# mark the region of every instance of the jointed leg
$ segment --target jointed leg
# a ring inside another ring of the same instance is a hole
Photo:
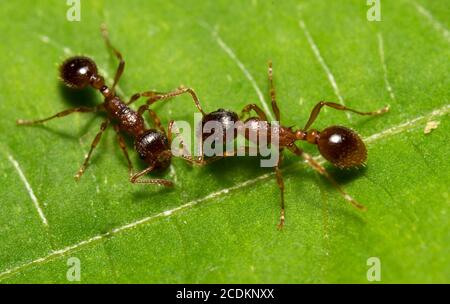
[[[131,178],[133,171],[133,166],[129,157],[129,155],[127,151],[126,145],[123,137],[120,133],[120,129],[119,129],[118,125],[113,125],[115,132],[116,132],[119,145],[127,161],[128,167],[129,175]]]
[[[265,113],[258,105],[254,104],[248,104],[243,108],[241,112],[240,119],[243,120],[248,113],[253,110],[254,111],[255,111],[259,118],[264,121],[267,121],[267,117]]]
[[[137,100],[142,97],[147,97],[147,104],[150,105],[160,100],[165,100],[185,93],[189,93],[194,101],[195,105],[200,112],[204,115],[206,115],[202,108],[200,104],[199,100],[196,94],[193,89],[181,87],[171,92],[162,92],[150,91],[139,93],[134,94],[130,99],[127,104],[128,106]]]
[[[112,86],[112,91],[114,91],[115,87],[119,80],[124,70],[125,64],[125,62],[122,55],[111,43],[109,39],[108,31],[105,25],[101,25],[101,32],[107,46],[109,48],[113,51],[114,55],[119,59],[119,65],[116,71],[114,79],[114,82]]]
[[[228,157],[232,157],[237,156],[238,152],[238,151],[232,151],[228,152],[226,151],[220,156],[213,156],[206,159],[202,156],[196,158],[189,155],[185,155],[179,156],[182,158],[187,161],[193,165],[205,166],[210,164],[221,159]],[[245,146],[247,147],[241,147],[239,151],[243,151],[246,155],[251,155],[248,153],[257,153],[257,148],[255,147],[249,147]]]
[[[180,136],[178,128],[174,131],[173,128],[175,121],[173,120],[171,120],[168,125],[168,131],[167,135],[168,139],[170,145],[172,145],[173,135],[174,132],[177,137],[180,137],[180,144],[181,144],[183,149],[183,153],[180,157],[184,158],[184,159],[188,160],[192,159],[192,161],[195,161],[193,157],[190,154],[190,153],[185,144],[182,137]]]
[[[157,114],[153,110],[149,109],[149,105],[142,105],[138,110],[138,114],[141,115],[146,111],[148,111],[150,118],[155,126],[161,131],[165,134],[167,133],[162,125],[160,120]]]
[[[268,74],[270,90],[271,100],[272,109],[278,122],[280,121],[280,111],[277,105],[276,98],[275,89],[273,83],[273,74],[272,63],[270,60],[268,64],[269,65],[268,70]]]
[[[194,157],[189,155],[181,155],[180,157],[192,165],[203,166],[209,165],[210,164],[218,160],[223,158],[223,156],[216,156],[205,159],[204,158],[203,156],[198,157]]]
[[[246,146],[238,148],[238,150],[228,151],[223,151],[223,154],[209,157],[205,160],[203,156],[200,160],[195,160],[195,164],[202,165],[207,165],[221,159],[230,157],[241,156],[257,155],[258,151],[257,147],[253,147]]]
[[[172,129],[175,122],[174,120],[170,120],[168,126],[168,131],[167,135],[169,143],[173,142],[172,141],[172,133],[173,133]],[[176,135],[179,135],[178,128],[175,132]],[[184,143],[183,144],[184,146]]]
[[[137,93],[131,96],[130,100],[125,104],[129,105],[133,103],[140,98],[143,97],[153,98],[157,96],[161,96],[166,94],[168,93],[163,92],[151,91],[147,91],[145,92]]]
[[[100,130],[95,137],[92,143],[89,151],[85,158],[83,163],[79,170],[75,176],[75,179],[78,181],[80,179],[84,172],[86,168],[93,151],[99,142],[103,133],[106,129],[110,123],[109,119],[107,119],[100,125]]]
[[[163,179],[139,179],[139,178],[152,171],[155,167],[153,164],[142,171],[135,174],[130,177],[130,182],[136,184],[155,184],[167,187],[172,187],[173,183],[169,180]]]
[[[280,221],[277,228],[281,229],[283,228],[285,220],[285,210],[284,189],[284,183],[280,167],[282,159],[282,151],[280,150],[278,162],[275,168],[277,183],[278,186],[280,190],[281,199],[280,204],[280,209],[281,207],[280,214]]]
[[[188,162],[193,165],[199,165],[201,166],[209,164],[211,161],[210,159],[206,160],[204,160],[203,152],[201,150],[200,152],[200,156],[196,157],[191,155],[182,138],[178,130],[173,128],[175,122],[172,119],[169,123],[168,128],[168,139],[170,144],[172,144],[173,136],[174,132],[177,137],[180,137],[180,144],[182,145],[183,153],[178,157],[182,158]]]
[[[55,114],[47,118],[35,120],[25,120],[19,119],[15,122],[19,125],[30,125],[43,123],[52,119],[66,116],[73,113],[80,112],[84,113],[89,112],[96,112],[98,109],[98,107],[92,107],[94,108],[88,107],[76,107],[78,108],[68,109],[63,111]]]
[[[239,156],[240,153],[243,152],[245,156],[246,155],[257,155],[258,151],[258,147],[248,146],[242,146],[244,147],[239,147],[238,150],[228,151],[226,151],[224,152],[222,157],[230,157]]]
[[[154,103],[159,100],[163,100],[177,96],[182,94],[189,93],[191,96],[199,112],[200,112],[204,115],[206,114],[203,110],[200,104],[198,97],[193,89],[189,88],[181,87],[171,92],[165,93],[167,94],[157,95],[151,97],[147,100],[147,104],[150,105]]]
[[[308,154],[296,146],[292,146],[288,149],[295,154],[302,157],[308,164],[311,167],[319,173],[327,178],[334,187],[339,191],[343,198],[355,207],[361,210],[365,211],[366,207],[357,202],[354,198],[349,195],[332,177],[326,170],[323,166],[316,161]]]
[[[322,101],[315,105],[315,106],[311,112],[310,116],[303,130],[306,131],[310,127],[317,117],[322,107],[326,106],[342,111],[347,111],[355,113],[361,115],[377,115],[382,114],[388,111],[390,107],[386,106],[378,110],[369,112],[363,112],[349,108],[338,103]]]
[[[196,157],[190,155],[189,151],[181,138],[180,139],[180,143],[183,148],[183,153],[180,157],[188,162],[193,165],[205,166],[213,162],[226,157],[232,157],[237,155],[239,151],[232,151],[228,152],[226,150],[222,156],[215,156],[205,159],[203,155],[203,148],[200,152],[200,156]],[[173,132],[176,136],[180,136],[180,135],[177,129],[173,130],[173,125],[175,121],[171,120],[168,127],[168,138],[170,143],[172,143]],[[246,146],[242,147],[240,151],[244,151],[247,156],[251,153],[257,154],[257,147],[250,147]]]

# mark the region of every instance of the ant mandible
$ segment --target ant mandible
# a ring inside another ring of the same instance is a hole
[[[108,87],[105,83],[104,77],[99,74],[95,62],[90,58],[83,56],[76,56],[68,58],[60,67],[60,77],[66,86],[76,89],[80,89],[90,86],[99,91],[104,96],[104,102],[95,107],[79,107],[65,110],[43,119],[35,120],[17,120],[17,125],[31,125],[44,123],[52,119],[66,116],[73,113],[82,112],[80,113],[103,111],[107,113],[107,118],[101,123],[100,130],[93,140],[89,151],[74,178],[78,181],[85,171],[93,151],[98,144],[104,131],[112,124],[117,136],[119,144],[128,164],[130,182],[142,184],[156,184],[168,187],[174,184],[168,179],[139,179],[153,170],[166,169],[170,164],[172,155],[171,151],[172,129],[173,121],[169,122],[167,134],[157,114],[146,105],[139,107],[137,112],[128,106],[141,97],[156,97],[160,99],[168,98],[185,93],[191,93],[186,89],[180,89],[167,93],[159,93],[155,91],[150,91],[134,94],[127,103],[123,102],[120,97],[116,95],[115,88],[124,70],[125,62],[121,54],[110,42],[106,28],[102,26],[101,32],[107,46],[119,60],[112,87]],[[121,133],[123,131],[134,138],[134,147],[142,160],[148,164],[147,168],[133,175],[133,167],[128,154],[124,139]],[[149,129],[145,127],[143,115],[146,110],[157,129]]]
[[[341,111],[347,111],[362,115],[377,115],[385,113],[389,110],[388,106],[372,112],[361,112],[333,102],[322,101],[316,104],[312,111],[306,124],[303,128],[295,130],[291,127],[287,127],[280,125],[274,129],[268,120],[265,112],[257,104],[249,104],[244,107],[240,116],[236,113],[222,108],[210,113],[205,113],[202,109],[197,98],[194,99],[197,109],[203,114],[202,123],[202,139],[212,134],[204,131],[203,126],[209,122],[214,122],[225,136],[237,122],[243,121],[245,126],[245,139],[253,141],[261,135],[266,137],[266,142],[270,142],[271,132],[278,132],[279,144],[279,157],[275,168],[276,179],[280,192],[280,220],[278,226],[280,228],[284,227],[285,217],[284,183],[280,167],[282,160],[282,152],[285,148],[298,156],[302,157],[309,166],[329,180],[329,181],[348,202],[359,210],[366,210],[365,206],[359,203],[342,188],[320,163],[315,160],[312,156],[305,152],[294,143],[298,141],[305,141],[310,144],[317,145],[320,154],[333,165],[341,169],[364,165],[367,158],[367,150],[365,144],[356,132],[346,127],[340,126],[330,126],[321,131],[310,128],[318,116],[322,108],[326,106]],[[278,123],[280,122],[280,111],[277,103],[273,79],[272,64],[269,60],[268,75],[272,110]],[[184,158],[196,164],[203,165],[224,157],[235,156],[237,151],[227,151],[221,156],[214,156],[204,161],[203,152],[199,158]],[[156,96],[147,100],[148,106],[161,99]],[[251,116],[244,121],[244,118],[252,111],[256,112],[256,116]],[[234,136],[233,140],[237,137],[237,132],[233,132]],[[191,96],[197,96],[192,91]],[[246,152],[251,148],[246,146]]]

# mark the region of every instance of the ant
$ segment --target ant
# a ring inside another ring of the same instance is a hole
[[[81,89],[89,86],[99,91],[104,96],[104,102],[95,107],[78,107],[62,111],[44,119],[34,120],[24,120],[20,119],[15,122],[19,125],[31,125],[44,123],[52,119],[66,116],[73,113],[81,113],[102,111],[106,112],[107,117],[101,124],[100,129],[91,144],[90,149],[74,178],[78,181],[85,171],[93,151],[98,144],[104,132],[111,123],[117,135],[119,145],[128,163],[129,179],[131,183],[148,184],[156,184],[168,187],[173,186],[172,181],[165,179],[139,179],[154,170],[165,169],[170,165],[172,155],[170,147],[172,140],[172,130],[173,121],[169,122],[167,134],[157,114],[146,105],[140,106],[137,112],[128,106],[141,97],[150,97],[162,99],[191,92],[187,89],[180,89],[167,93],[159,93],[155,91],[150,91],[134,94],[126,104],[115,92],[115,88],[123,73],[125,64],[122,54],[110,43],[106,27],[102,25],[101,32],[108,48],[112,51],[119,61],[112,87],[108,87],[105,83],[104,77],[99,74],[96,64],[93,59],[83,56],[76,56],[66,59],[60,67],[59,71],[61,80],[70,88]],[[128,154],[124,139],[121,133],[123,131],[134,138],[134,147],[142,160],[148,164],[147,168],[133,175],[133,167]],[[147,110],[150,118],[157,129],[149,129],[145,127],[143,115]]]
[[[220,109],[210,113],[205,113],[202,109],[195,94],[191,92],[197,108],[202,114],[202,127],[209,122],[215,123],[225,136],[237,122],[244,122],[245,128],[245,139],[254,142],[260,135],[266,137],[266,142],[270,142],[271,132],[278,132],[279,144],[279,155],[275,170],[277,184],[280,190],[280,220],[277,228],[283,228],[285,220],[284,183],[280,167],[282,160],[282,152],[285,148],[298,156],[303,158],[308,165],[327,179],[350,204],[363,212],[367,208],[359,203],[342,188],[320,163],[296,145],[296,141],[305,141],[310,144],[317,145],[320,154],[333,165],[341,169],[364,166],[367,158],[367,150],[365,144],[356,132],[346,127],[340,126],[330,126],[321,131],[310,128],[318,116],[323,107],[329,107],[341,111],[347,111],[362,115],[379,115],[389,111],[389,106],[370,112],[361,112],[333,102],[321,101],[315,105],[305,126],[296,130],[291,127],[287,127],[280,125],[275,128],[268,120],[265,112],[257,104],[248,104],[242,110],[240,115],[230,110]],[[269,60],[268,69],[268,75],[272,110],[278,123],[280,122],[280,111],[276,99],[273,77],[272,64]],[[199,158],[189,158],[192,163],[203,165],[224,157],[235,156],[237,151],[227,151],[221,156],[214,156],[209,159],[205,160],[202,151]],[[148,106],[161,99],[157,96],[147,101]],[[202,129],[201,135],[203,139],[211,134]],[[245,120],[243,119],[252,111],[256,112],[256,116],[251,116]],[[231,140],[236,138],[238,132],[234,132],[234,136]],[[251,147],[244,147],[248,152]]]

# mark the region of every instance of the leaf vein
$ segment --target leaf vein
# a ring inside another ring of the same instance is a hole
[[[48,221],[33,190],[31,186],[25,176],[18,162],[14,159],[12,155],[8,154],[8,159],[12,164],[16,170],[26,189],[29,195],[38,214],[44,226],[48,227]]]
[[[394,102],[395,100],[395,96],[391,85],[388,79],[388,75],[387,66],[385,60],[384,45],[383,38],[381,32],[377,34],[378,41],[380,60],[382,65],[386,90],[388,91],[390,97]]]
[[[306,25],[302,19],[299,19],[299,26],[303,31],[312,50],[317,60],[325,72],[330,83],[338,100],[341,105],[345,106],[345,103],[335,79],[335,78],[322,56],[317,45],[314,41]],[[346,115],[349,121],[351,121],[351,115],[349,112],[345,112]]]
[[[207,28],[210,32],[216,42],[220,47],[240,69],[251,84],[257,95],[259,100],[265,111],[267,116],[273,121],[275,120],[273,116],[269,106],[262,92],[252,75],[249,71],[236,55],[234,51],[229,47],[219,35],[217,30],[211,30],[208,25],[203,24],[205,28]]]

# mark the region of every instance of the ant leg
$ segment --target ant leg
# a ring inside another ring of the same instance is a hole
[[[149,91],[145,91],[147,92],[137,93],[131,96],[130,100],[125,104],[128,105],[129,105],[133,103],[137,100],[142,97],[148,97],[152,98],[156,96],[160,96],[165,94],[167,94],[163,92]]]
[[[182,94],[189,93],[193,100],[198,111],[203,115],[207,114],[203,110],[200,104],[198,97],[193,89],[181,87],[173,91],[164,93],[162,92],[150,91],[139,93],[134,94],[126,104],[129,105],[137,100],[142,97],[148,97],[147,104],[150,105],[158,101],[159,100],[163,100],[171,98]]]
[[[157,114],[153,110],[149,109],[149,105],[142,105],[142,106],[138,108],[138,113],[141,117],[145,111],[148,111],[150,117],[154,125],[159,129],[165,134],[167,133],[162,125],[160,120]]]
[[[135,174],[130,177],[130,182],[136,184],[155,184],[167,187],[172,187],[173,183],[169,180],[163,179],[138,179],[141,177],[155,169],[154,163],[148,167],[142,171]]]
[[[167,133],[162,125],[160,120],[155,111],[148,109],[149,116],[150,116],[152,120],[156,127],[160,129],[165,135]]]
[[[310,116],[303,130],[306,131],[316,119],[322,107],[326,106],[342,111],[347,111],[355,113],[361,115],[379,115],[384,113],[388,111],[390,106],[386,106],[382,108],[375,111],[367,112],[363,112],[349,108],[340,104],[338,104],[333,102],[319,101],[321,102],[317,103],[311,112]]]
[[[113,84],[112,87],[112,91],[114,92],[115,87],[119,80],[124,70],[125,64],[125,62],[122,55],[111,43],[109,38],[109,34],[105,24],[102,24],[101,29],[102,36],[108,48],[111,49],[114,54],[119,60],[119,65],[116,71]]]
[[[223,158],[223,156],[216,156],[206,159],[205,159],[202,157],[196,158],[189,155],[181,155],[180,157],[192,165],[205,166],[218,160]]]
[[[248,104],[243,108],[241,112],[240,118],[242,121],[246,114],[248,114],[251,110],[255,111],[259,118],[264,121],[267,121],[267,117],[265,113],[258,105],[254,104]]]
[[[307,163],[311,167],[316,171],[327,178],[332,185],[337,189],[344,199],[358,209],[363,210],[361,211],[366,211],[366,207],[357,202],[354,198],[347,193],[332,177],[321,164],[314,160],[310,155],[306,153],[295,145],[288,147],[288,149],[295,154],[302,157]]]
[[[170,120],[168,126],[168,131],[167,135],[169,143],[173,142],[172,141],[172,129],[175,122],[174,120]],[[178,130],[174,132],[178,137],[179,133]],[[184,143],[183,144],[184,146]]]
[[[179,87],[179,88],[171,92],[159,95],[155,95],[151,97],[147,100],[147,104],[150,105],[158,101],[159,100],[163,100],[177,96],[182,94],[189,93],[191,96],[194,102],[196,107],[201,114],[202,112],[202,115],[206,115],[202,108],[198,97],[193,89],[184,87]]]
[[[170,120],[168,128],[168,137],[170,144],[172,141],[173,133],[180,138],[180,143],[182,146],[183,154],[179,156],[191,164],[194,165],[204,166],[223,158],[228,157],[236,156],[238,152],[234,151],[229,152],[225,151],[223,155],[219,156],[215,156],[205,159],[202,153],[200,153],[202,156],[194,157],[190,155],[189,151],[181,137],[177,129],[173,129],[174,121]],[[256,150],[250,150],[256,148],[252,147],[246,147],[248,146],[242,148],[245,149],[245,155],[249,155],[249,151],[258,151]]]
[[[184,159],[193,165],[197,165],[202,166],[208,165],[214,162],[227,157],[232,157],[237,156],[238,152],[234,151],[228,152],[226,150],[222,156],[213,156],[206,159],[205,160],[202,156],[197,159],[191,156],[188,156],[184,155],[180,157]],[[257,153],[257,149],[254,148],[256,147],[246,147],[248,146],[240,148],[240,152],[241,151],[245,150],[245,155],[249,155],[250,151],[255,151],[252,153]]]
[[[284,189],[284,183],[280,167],[282,159],[282,150],[280,150],[279,158],[276,167],[275,165],[275,169],[277,184],[280,190],[280,209],[281,207],[280,214],[280,221],[277,228],[281,229],[283,228],[285,220],[285,210]]]
[[[268,66],[268,75],[270,91],[271,101],[272,109],[278,122],[280,121],[280,111],[277,105],[276,98],[275,90],[273,82],[273,76],[272,61],[269,61]]]
[[[89,112],[96,112],[98,109],[98,107],[90,108],[92,107],[78,107],[76,108],[68,109],[61,112],[55,114],[47,118],[36,120],[25,120],[19,119],[15,122],[19,125],[30,125],[43,123],[52,119],[66,116],[73,113],[80,112],[84,113]]]
[[[118,125],[113,125],[115,132],[116,132],[119,145],[127,161],[128,167],[129,175],[131,178],[133,171],[133,166],[129,157],[126,146],[125,141],[123,137],[120,132]]]
[[[191,163],[204,161],[203,160],[203,156],[200,156],[199,159],[196,159],[190,155],[190,153],[184,142],[182,137],[180,135],[178,128],[174,131],[173,132],[173,127],[175,122],[174,120],[171,120],[168,125],[168,131],[167,135],[169,143],[172,144],[172,141],[173,133],[174,132],[176,136],[180,138],[180,143],[182,147],[183,151],[182,155],[180,157],[191,162]]]
[[[257,147],[247,146],[242,146],[244,147],[239,147],[237,151],[233,150],[234,151],[225,151],[223,156],[222,157],[222,158],[227,157],[231,157],[238,156],[239,152],[244,152],[244,155],[258,154],[258,149]]]
[[[239,156],[240,152],[243,152],[244,155],[250,155],[255,154],[255,156],[258,152],[258,151],[257,147],[252,147],[246,146],[238,148],[238,150],[228,151],[224,151],[222,156],[214,156],[204,160],[204,165],[209,164],[220,159],[231,157]]]
[[[210,159],[205,160],[203,156],[203,153],[201,152],[201,156],[195,157],[190,154],[189,150],[186,146],[177,128],[174,130],[173,125],[174,127],[174,120],[169,121],[168,130],[168,139],[170,144],[172,144],[172,141],[173,133],[175,133],[176,137],[180,137],[180,143],[182,147],[183,151],[183,152],[179,157],[185,160],[192,165],[198,165],[203,166],[208,164],[222,157],[214,157]]]
[[[75,176],[75,179],[78,181],[80,179],[84,172],[86,168],[92,153],[95,148],[99,142],[103,133],[109,125],[110,121],[111,120],[107,119],[100,125],[100,130],[95,137],[92,143],[89,151],[85,158],[83,163],[79,170]]]

